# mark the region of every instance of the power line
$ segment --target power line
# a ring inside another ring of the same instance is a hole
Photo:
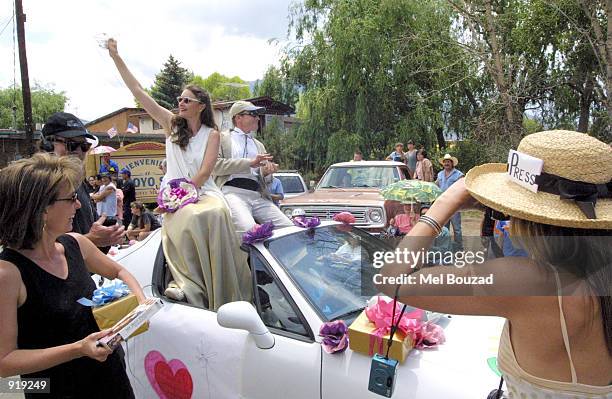
[[[0,29],[0,35],[2,35],[2,34],[11,21],[13,21],[13,16],[11,16],[8,20],[7,22],[2,29],[1,31]]]

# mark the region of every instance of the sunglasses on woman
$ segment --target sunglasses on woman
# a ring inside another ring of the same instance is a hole
[[[193,102],[201,103],[201,101],[200,100],[189,97],[188,97],[181,96],[177,97],[177,102],[179,105],[182,101],[183,102],[186,104]]]
[[[77,148],[80,148],[82,152],[87,152],[91,148],[91,144],[89,142],[83,141],[85,142],[80,142],[68,140],[58,140],[58,137],[53,140],[56,142],[63,143],[65,146],[68,152],[73,152],[77,150]]]
[[[77,201],[78,197],[77,191],[76,193],[75,191],[70,197],[64,198],[59,198],[55,200],[55,202],[60,201],[69,201],[73,203]]]

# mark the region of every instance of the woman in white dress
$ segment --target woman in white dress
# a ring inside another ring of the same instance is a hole
[[[187,85],[178,99],[178,116],[157,104],[142,87],[131,73],[117,52],[117,42],[110,38],[107,43],[109,53],[126,85],[145,110],[164,128],[166,139],[167,172],[164,179],[166,183],[172,179],[185,178],[191,181],[199,191],[199,200],[165,216],[162,228],[162,244],[168,264],[177,285],[183,291],[188,302],[195,305],[215,310],[225,303],[238,300],[251,300],[251,280],[245,254],[240,250],[230,213],[222,194],[212,179],[211,174],[218,156],[220,136],[215,123],[209,94],[198,86]]]

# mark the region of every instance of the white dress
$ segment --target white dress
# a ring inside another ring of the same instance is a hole
[[[166,151],[167,171],[162,185],[166,185],[169,180],[180,178],[192,179],[196,175],[200,168],[206,149],[210,133],[213,129],[204,125],[202,125],[196,135],[191,138],[186,149],[182,150],[179,145],[173,142],[173,138],[169,137],[166,138]],[[223,196],[220,190],[216,185],[211,175],[208,179],[199,189],[199,195],[208,194],[216,195],[224,200]]]
[[[250,301],[252,297],[251,278],[245,255],[240,248],[227,203],[211,177],[199,189],[199,198],[197,203],[187,205],[173,213],[166,213],[162,227],[162,243],[168,266],[176,283],[183,291],[189,303],[198,306],[215,310],[225,303],[240,300]],[[195,136],[191,138],[185,151],[179,145],[172,142],[172,138],[167,138],[166,143],[167,173],[164,182],[179,178],[192,179],[199,170],[205,153],[209,135],[212,129],[203,125]]]

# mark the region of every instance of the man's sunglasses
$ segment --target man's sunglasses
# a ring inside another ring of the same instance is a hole
[[[258,117],[259,115],[260,114],[256,111],[246,111],[239,114],[240,115],[248,115],[254,117]]]
[[[73,152],[77,150],[77,148],[80,148],[82,152],[87,152],[91,148],[91,144],[89,142],[83,141],[85,142],[81,142],[66,140],[60,140],[56,138],[53,141],[62,143],[65,145],[68,152]]]
[[[177,99],[177,103],[179,104],[182,102],[189,104],[190,102],[194,102],[201,103],[201,101],[200,100],[189,97],[186,97],[180,96],[175,99]]]
[[[73,203],[77,202],[78,196],[77,192],[74,192],[72,196],[65,198],[59,198],[54,201],[54,202],[61,201],[69,201]]]

